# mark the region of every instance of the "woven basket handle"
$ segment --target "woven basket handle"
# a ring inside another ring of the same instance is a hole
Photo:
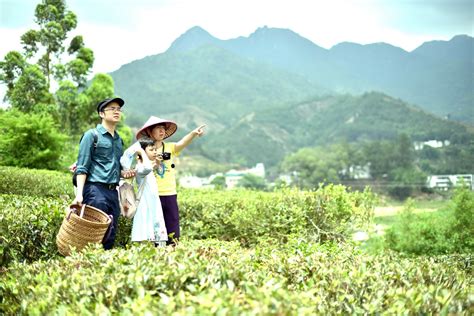
[[[70,208],[66,210],[67,214],[67,220],[69,220],[71,215],[74,211],[74,209],[72,208]]]
[[[86,205],[87,204],[83,204],[81,210],[80,215],[81,219],[83,216]]]

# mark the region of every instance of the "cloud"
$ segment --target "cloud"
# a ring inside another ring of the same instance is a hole
[[[428,40],[448,40],[456,34],[465,33],[472,35],[472,0],[433,0],[427,1],[387,0],[383,1],[369,0],[335,0],[331,1],[311,0],[258,0],[223,1],[219,0],[136,0],[132,2],[128,0],[69,0],[66,5],[78,16],[78,26],[71,36],[78,34],[83,35],[86,45],[94,51],[96,61],[93,72],[110,72],[129,62],[146,56],[164,52],[174,40],[193,26],[200,26],[219,39],[227,39],[250,35],[259,27],[265,26],[290,29],[320,46],[329,48],[338,43],[348,41],[364,44],[379,42],[386,42],[410,51]],[[33,23],[34,9],[39,0],[0,0],[1,10],[0,32],[2,40],[0,56],[13,49],[20,49],[19,38],[28,28],[36,27]]]

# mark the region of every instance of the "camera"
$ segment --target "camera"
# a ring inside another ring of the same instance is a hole
[[[169,160],[171,157],[171,153],[169,152],[164,152],[158,155],[164,160]]]

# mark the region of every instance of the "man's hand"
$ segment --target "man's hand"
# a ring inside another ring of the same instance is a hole
[[[83,201],[83,197],[82,194],[77,194],[75,198],[72,203],[72,204],[76,204],[81,206]]]
[[[136,174],[136,170],[122,170],[121,173],[122,178],[125,178],[126,179],[134,177]]]

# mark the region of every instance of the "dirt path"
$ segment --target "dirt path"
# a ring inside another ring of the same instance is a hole
[[[398,214],[399,213],[403,210],[404,206],[379,206],[375,208],[374,212],[376,217],[393,216]],[[435,208],[416,208],[415,210],[414,208],[414,213],[431,212],[437,211],[439,209]]]

